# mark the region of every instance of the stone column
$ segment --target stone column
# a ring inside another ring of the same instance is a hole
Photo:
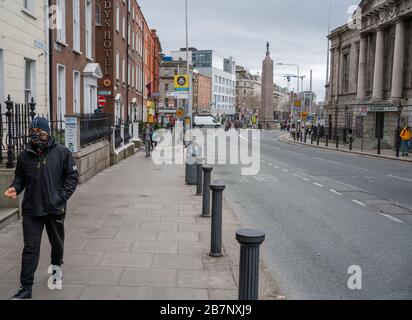
[[[403,76],[405,45],[405,21],[399,20],[396,25],[396,32],[394,52],[393,74],[392,81],[392,90],[391,97],[395,102],[399,102],[402,97],[403,89]]]
[[[367,36],[365,35],[361,35],[360,44],[359,62],[358,71],[358,77],[357,98],[360,99],[364,99],[366,96],[366,84],[367,62]]]
[[[377,100],[383,100],[383,83],[384,61],[384,29],[378,29],[377,34],[375,54],[374,76],[373,87],[373,98]]]

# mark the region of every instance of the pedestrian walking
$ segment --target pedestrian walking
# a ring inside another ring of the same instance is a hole
[[[403,129],[400,134],[401,140],[401,146],[402,156],[405,157],[405,156],[408,157],[409,155],[408,156],[410,146],[411,134],[411,128],[408,126]]]
[[[152,135],[152,139],[154,146],[154,148],[156,148],[161,139],[160,140],[159,130],[155,130],[157,131],[154,131]]]
[[[143,138],[145,146],[146,158],[149,157],[150,157],[151,153],[152,145],[152,135],[153,131],[151,126],[149,125],[151,124],[146,124],[146,126],[143,130],[142,135],[143,133]]]
[[[54,285],[53,289],[61,289],[63,275],[62,271],[65,233],[64,228],[64,222],[66,214],[66,203],[75,191],[78,183],[78,171],[71,152],[65,147],[57,143],[50,135],[50,129],[48,120],[40,117],[34,119],[29,130],[29,142],[26,148],[19,157],[15,171],[15,177],[13,183],[5,193],[5,196],[14,199],[25,190],[22,206],[24,248],[22,254],[21,274],[20,276],[21,288],[12,299],[16,300],[31,299],[35,272],[38,267],[42,234],[45,226],[51,246],[51,266],[48,271],[52,274],[50,285]]]

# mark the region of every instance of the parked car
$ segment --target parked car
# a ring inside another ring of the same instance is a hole
[[[223,125],[221,123],[217,121],[211,116],[204,116],[206,117],[200,116],[202,117],[194,117],[194,127],[203,128],[219,128]]]

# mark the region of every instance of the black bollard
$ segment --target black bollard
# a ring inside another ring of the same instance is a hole
[[[338,150],[339,146],[339,136],[337,136],[336,139],[336,147]]]
[[[349,150],[352,151],[353,149],[353,141],[352,137],[350,137],[349,144]]]
[[[222,220],[223,190],[225,189],[225,185],[220,183],[216,183],[210,186],[212,192],[212,212],[211,235],[211,250],[209,255],[212,257],[223,257],[222,250]]]
[[[304,138],[304,143],[307,143],[307,133],[305,133]]]
[[[330,136],[326,135],[326,147],[328,147],[329,141],[329,137]]]
[[[296,141],[296,133],[294,131],[293,136],[294,141]]]
[[[300,142],[303,142],[303,132],[300,132]]]
[[[197,188],[196,195],[201,196],[203,193],[202,189],[203,187],[202,171],[203,163],[203,159],[199,158],[196,159],[197,167]]]
[[[265,241],[265,233],[257,230],[244,229],[236,232],[236,238],[240,245],[240,254],[239,277],[238,299],[242,301],[251,300],[258,300],[259,296],[259,253],[260,245]]]
[[[317,138],[317,146],[321,145],[320,144],[320,136],[318,133]]]
[[[202,167],[204,174],[203,194],[202,213],[202,217],[210,217],[210,191],[211,173],[213,169],[214,168],[207,166]]]
[[[377,153],[379,155],[381,155],[381,139],[379,138],[378,140]]]
[[[312,133],[311,138],[311,144],[315,143],[314,142],[314,137]]]

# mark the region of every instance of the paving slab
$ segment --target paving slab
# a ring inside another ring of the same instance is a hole
[[[160,269],[125,269],[121,277],[120,282],[121,286],[131,286],[162,287],[177,287],[177,270],[169,269],[164,270]]]
[[[114,286],[93,286],[87,285],[80,296],[80,300],[144,300],[146,292],[146,288],[142,287],[136,287]]]

